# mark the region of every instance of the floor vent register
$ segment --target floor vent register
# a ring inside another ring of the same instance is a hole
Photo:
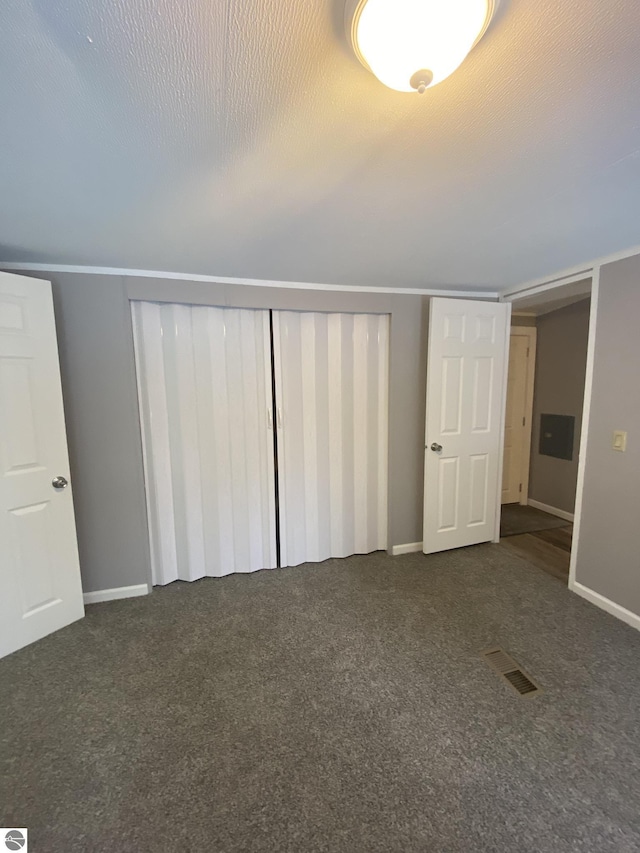
[[[481,652],[481,655],[488,664],[505,679],[505,680],[522,698],[529,698],[541,693],[542,689],[503,649],[496,647]]]

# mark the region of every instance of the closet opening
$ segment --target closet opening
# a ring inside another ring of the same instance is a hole
[[[387,483],[389,317],[385,314],[354,314],[242,309],[171,303],[131,301],[143,446],[153,584],[157,585],[309,563],[387,549]]]

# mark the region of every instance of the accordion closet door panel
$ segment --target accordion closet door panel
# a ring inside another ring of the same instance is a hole
[[[206,576],[220,576],[277,566],[272,383],[269,312],[135,301],[132,306],[144,455],[153,582],[162,585],[178,579],[190,581]]]
[[[281,565],[286,566],[384,549],[387,545],[387,473],[389,316],[385,315],[333,314],[273,311],[278,460],[280,539]]]

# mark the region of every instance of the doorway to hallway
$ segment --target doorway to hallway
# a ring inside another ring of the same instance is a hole
[[[514,303],[511,332],[502,492],[501,545],[563,581],[568,582],[573,538],[573,526],[576,498],[589,331],[591,278],[564,287],[526,297]]]

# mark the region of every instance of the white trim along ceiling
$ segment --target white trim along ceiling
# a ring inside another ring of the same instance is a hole
[[[496,300],[499,295],[498,291],[489,289],[477,290],[424,288],[372,287],[260,279],[240,278],[150,270],[78,265],[27,263],[0,263],[0,268],[7,271],[88,274],[181,280],[193,282],[253,286],[277,288],[362,293],[392,294],[397,295],[415,295],[485,299]]]
[[[640,254],[640,243],[627,249],[588,260],[572,267],[552,272],[548,275],[514,284],[499,290],[488,283],[485,289],[478,290],[463,288],[430,288],[370,287],[303,282],[227,277],[179,272],[103,266],[23,262],[0,262],[0,269],[11,272],[25,273],[32,272],[89,274],[181,280],[195,282],[325,291],[409,295],[509,301],[515,301],[525,294],[530,295],[559,287],[591,277],[595,269],[610,263]]]

